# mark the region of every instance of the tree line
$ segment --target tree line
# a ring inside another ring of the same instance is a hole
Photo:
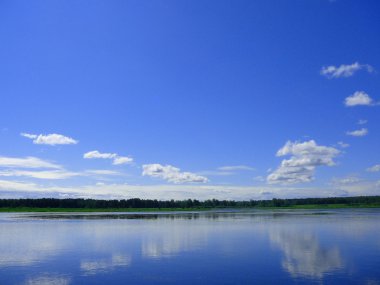
[[[159,200],[132,198],[134,199],[112,200],[106,200],[86,199],[78,198],[74,199],[70,198],[66,199],[49,198],[29,199],[0,199],[0,208],[9,207],[13,208],[20,207],[45,208],[97,208],[101,209],[114,208],[176,208],[241,208],[268,207],[289,207],[299,205],[320,205],[335,204],[358,205],[380,205],[380,196],[359,196],[357,197],[339,197],[317,198],[278,199],[264,200],[235,201],[233,200],[218,200],[216,199],[201,201],[195,199],[177,200]]]

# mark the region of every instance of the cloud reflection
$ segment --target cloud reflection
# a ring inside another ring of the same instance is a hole
[[[105,259],[87,260],[82,260],[80,266],[81,270],[84,274],[85,275],[90,275],[97,274],[103,272],[109,272],[117,268],[118,267],[126,267],[130,265],[132,260],[131,256],[127,255],[115,254],[109,259]]]
[[[45,274],[47,275],[44,275],[32,278],[26,280],[25,285],[68,285],[71,283],[71,279],[67,277],[61,276],[57,276],[51,275]]]
[[[150,233],[142,242],[142,256],[150,258],[158,258],[174,256],[182,252],[195,250],[203,247],[207,243],[209,230],[207,226],[203,226],[196,221],[188,221],[185,223],[182,221],[171,220],[169,223],[164,221],[161,222],[167,225],[155,226],[150,227]]]
[[[0,267],[15,266],[30,266],[47,259],[51,256],[55,255],[60,252],[60,251],[64,245],[62,238],[64,230],[60,227],[58,228],[54,225],[51,224],[42,226],[41,224],[16,224],[7,224],[4,231],[1,231],[0,236],[0,242],[1,246],[0,255]],[[26,238],[32,236],[34,238]]]
[[[284,255],[282,262],[282,267],[294,277],[303,277],[322,278],[327,273],[342,268],[343,264],[339,249],[336,247],[325,248],[320,245],[315,235],[309,233],[305,233],[290,231],[282,231],[276,232],[270,232],[270,239],[273,244],[281,249]]]

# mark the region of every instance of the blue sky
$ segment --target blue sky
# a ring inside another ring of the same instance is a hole
[[[82,1],[0,1],[0,197],[63,197],[184,199],[266,199],[276,197],[312,197],[380,194],[380,91],[380,17],[380,4],[376,1],[323,0],[297,1]]]

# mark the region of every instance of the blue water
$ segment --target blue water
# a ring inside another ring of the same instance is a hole
[[[380,284],[380,209],[368,210],[296,211],[263,211],[211,213],[83,214],[0,214],[0,284],[51,284],[55,285],[72,284],[344,284]]]

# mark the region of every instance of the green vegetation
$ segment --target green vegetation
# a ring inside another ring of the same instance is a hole
[[[203,211],[209,209],[203,208],[54,208],[46,207],[48,208],[34,207],[0,207],[0,212],[155,212],[160,211],[164,212],[165,211],[169,212],[182,211]]]
[[[287,199],[258,200],[242,201],[236,201],[226,200],[220,201],[215,199],[211,200],[201,201],[189,199],[185,200],[172,200],[164,201],[144,199],[112,200],[78,199],[56,199],[52,198],[32,199],[0,199],[0,212],[135,212],[158,211],[193,211],[231,208],[246,209],[323,209],[346,208],[373,208],[380,207],[380,196],[362,196],[358,197],[343,197],[321,198]]]

